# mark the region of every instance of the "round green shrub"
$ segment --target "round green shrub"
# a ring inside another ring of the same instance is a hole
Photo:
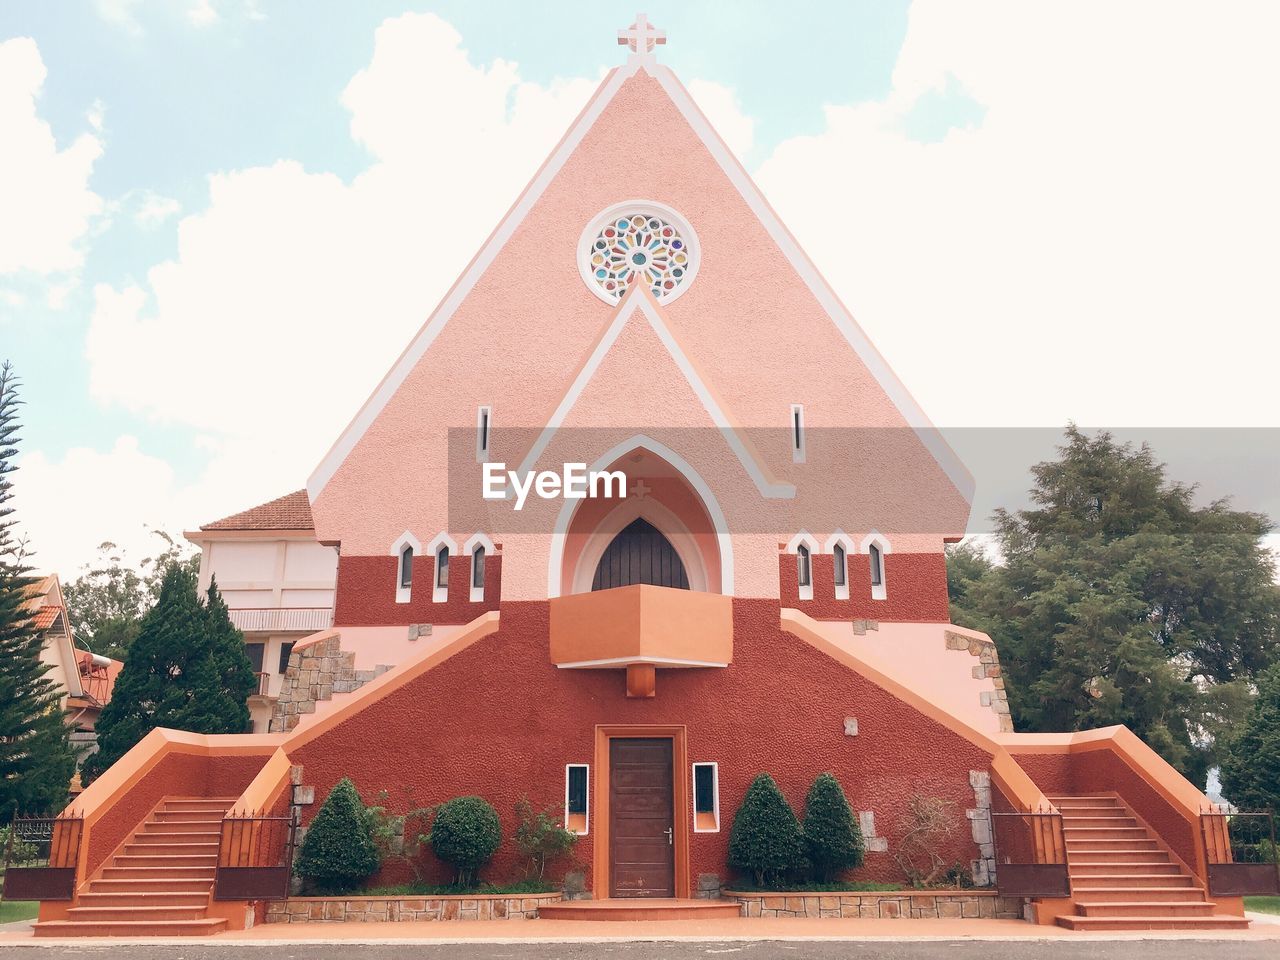
[[[859,825],[836,778],[831,773],[822,773],[814,781],[807,796],[803,824],[803,832],[809,860],[818,881],[831,882],[840,871],[860,866],[864,858],[864,842]]]
[[[462,888],[474,882],[475,873],[491,859],[501,842],[501,830],[498,815],[493,806],[478,796],[463,796],[448,801],[438,806],[429,837],[435,856],[457,868],[457,884]]]
[[[380,857],[370,832],[370,819],[351,779],[344,778],[335,785],[306,832],[295,869],[311,889],[326,893],[345,893],[357,888],[380,868]]]
[[[771,776],[762,772],[753,781],[735,815],[730,835],[728,857],[728,866],[751,875],[759,887],[781,882],[784,878],[801,870],[805,865],[803,837],[795,815]]]

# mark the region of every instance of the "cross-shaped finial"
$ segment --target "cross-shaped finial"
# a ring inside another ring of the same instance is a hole
[[[666,31],[653,27],[648,21],[647,15],[639,12],[634,23],[625,30],[619,30],[617,36],[618,45],[627,45],[635,53],[642,56],[651,54],[657,45],[666,45]]]

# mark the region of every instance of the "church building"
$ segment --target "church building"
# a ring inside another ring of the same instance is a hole
[[[868,852],[852,879],[906,884],[901,848],[917,800],[936,802],[954,821],[936,851],[966,885],[991,888],[1003,869],[993,813],[1033,810],[1062,819],[1039,863],[1063,861],[1062,890],[1020,903],[1028,919],[1096,929],[1121,921],[1244,925],[1240,898],[1208,898],[1203,794],[1125,728],[1057,735],[1014,732],[996,647],[986,635],[950,621],[944,548],[966,535],[974,481],[659,55],[666,38],[642,17],[618,35],[626,51],[480,250],[310,475],[303,492],[188,535],[236,562],[271,564],[275,599],[249,596],[257,575],[217,572],[219,583],[242,582],[246,605],[269,606],[293,589],[326,629],[289,635],[283,614],[260,615],[258,733],[220,737],[157,730],[83,792],[73,900],[45,902],[37,933],[91,933],[133,919],[169,878],[199,900],[165,932],[210,932],[263,919],[262,904],[211,895],[227,851],[214,845],[190,862],[138,853],[136,831],[177,797],[216,822],[227,811],[295,811],[304,830],[340,778],[397,814],[463,795],[482,796],[500,813],[505,841],[484,874],[499,882],[523,876],[511,838],[517,800],[559,807],[578,838],[573,865],[592,900],[716,898],[737,879],[727,862],[731,819],[756,775],[770,773],[798,814],[817,774],[834,773],[859,819]],[[284,565],[299,541],[310,551],[291,589]],[[388,866],[383,882],[408,880]]]

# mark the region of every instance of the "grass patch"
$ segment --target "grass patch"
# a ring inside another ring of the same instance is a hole
[[[39,903],[35,901],[2,901],[0,905],[0,923],[9,923],[34,919],[38,913]]]
[[[374,896],[397,897],[477,895],[527,894],[549,893],[558,891],[559,887],[544,881],[534,879],[508,884],[491,884],[485,883],[464,887],[453,885],[432,885],[419,883],[369,888],[352,893],[347,896]]]
[[[1263,897],[1245,897],[1244,900],[1245,909],[1249,911],[1276,915],[1280,915],[1280,896],[1275,896]]]
[[[814,881],[785,883],[777,885],[759,885],[744,880],[732,882],[726,885],[726,889],[739,892],[874,892],[897,891],[903,889],[903,884],[891,884],[862,881],[839,881],[824,883]]]

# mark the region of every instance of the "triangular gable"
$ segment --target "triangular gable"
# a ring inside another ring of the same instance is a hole
[[[627,64],[610,72],[580,115],[478,253],[310,477],[306,488],[313,502],[418,363],[605,110],[628,80],[643,71],[658,83],[792,267],[902,417],[966,501],[972,501],[974,479],[934,427],[776,215],[743,168],[669,68],[657,63],[653,56],[632,56]]]
[[[778,481],[744,435],[684,350],[664,318],[663,312],[644,284],[637,284],[618,306],[612,320],[602,333],[551,418],[521,462],[518,472],[523,475],[532,470],[615,344],[628,323],[643,321],[648,323],[762,496],[772,499],[789,499],[795,496],[795,485]]]

